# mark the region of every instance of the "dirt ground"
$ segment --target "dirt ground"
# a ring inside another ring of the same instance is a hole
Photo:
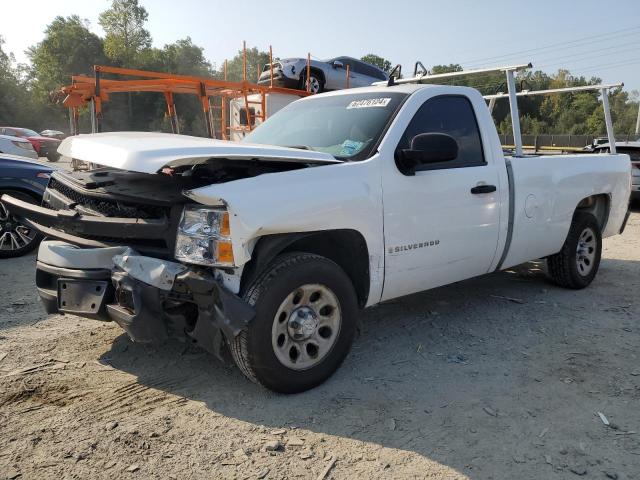
[[[606,240],[601,269],[592,287],[582,291],[562,290],[545,281],[544,264],[534,263],[394,301],[363,312],[361,331],[345,364],[326,384],[294,397],[274,394],[247,381],[233,365],[226,365],[193,347],[177,342],[156,346],[133,344],[116,325],[69,316],[45,315],[39,303],[33,282],[34,256],[0,262],[0,478],[203,478],[318,479],[327,478],[532,479],[640,479],[640,454],[640,213],[634,213],[624,235]],[[611,425],[607,426],[596,412],[601,412]]]

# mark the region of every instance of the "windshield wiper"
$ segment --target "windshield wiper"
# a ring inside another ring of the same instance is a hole
[[[307,145],[286,145],[283,147],[288,148],[298,149],[305,150],[314,151],[314,148],[311,147]]]

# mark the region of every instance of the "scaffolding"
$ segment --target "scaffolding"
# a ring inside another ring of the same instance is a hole
[[[163,93],[166,103],[166,115],[170,122],[172,133],[180,133],[179,124],[174,99],[175,94],[191,94],[199,98],[205,120],[207,137],[228,140],[232,131],[236,130],[251,131],[258,123],[267,119],[266,96],[271,93],[277,93],[301,97],[310,95],[308,85],[306,90],[298,90],[273,86],[273,56],[271,46],[269,50],[271,78],[268,85],[258,85],[247,80],[246,42],[243,46],[243,80],[238,82],[227,81],[227,64],[225,60],[222,80],[188,75],[183,75],[107,66],[94,65],[94,76],[78,75],[72,76],[72,84],[61,88],[60,92],[65,99],[61,102],[69,109],[70,131],[72,135],[79,133],[78,128],[79,108],[89,107],[92,133],[102,132],[103,104],[109,100],[111,94],[118,93],[145,92]],[[247,125],[233,126],[227,120],[229,99],[243,99],[247,118]],[[260,104],[259,114],[253,113],[252,104]],[[105,74],[118,75],[118,79],[105,78]],[[215,123],[216,116],[220,123],[216,130]],[[214,116],[213,111],[218,111],[220,115]]]

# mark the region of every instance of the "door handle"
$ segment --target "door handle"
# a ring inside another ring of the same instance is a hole
[[[470,190],[472,194],[483,194],[495,192],[497,189],[495,185],[477,185],[479,186],[472,187],[471,190]]]

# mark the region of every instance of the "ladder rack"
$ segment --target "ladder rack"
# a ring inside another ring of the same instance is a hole
[[[523,156],[523,145],[520,127],[520,121],[517,102],[517,97],[586,91],[600,91],[605,117],[605,122],[611,155],[616,153],[615,140],[608,96],[608,90],[624,86],[624,83],[579,86],[535,91],[524,90],[516,93],[515,73],[532,68],[531,63],[452,72],[437,74],[429,74],[423,67],[421,62],[416,62],[414,77],[397,79],[392,75],[402,67],[398,66],[393,70],[388,82],[377,82],[372,85],[384,85],[419,84],[429,81],[444,79],[448,79],[465,76],[500,72],[506,75],[507,92],[484,96],[485,100],[489,100],[489,110],[493,111],[496,100],[503,98],[509,98],[510,110],[516,157]],[[417,75],[418,67],[422,68],[422,73]]]

